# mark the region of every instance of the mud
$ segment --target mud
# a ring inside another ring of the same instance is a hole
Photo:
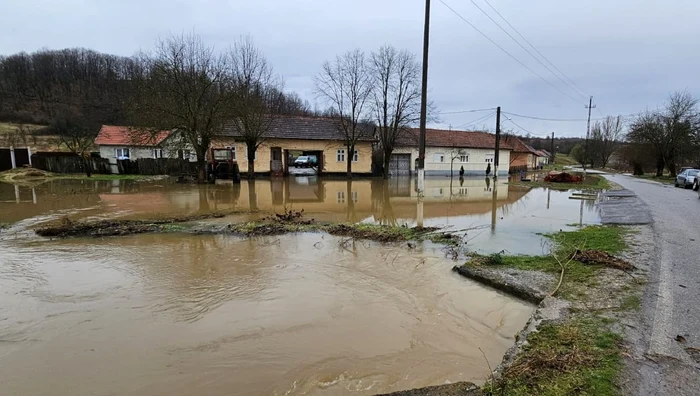
[[[163,217],[150,220],[120,220],[74,221],[65,216],[60,219],[40,226],[35,229],[36,234],[43,237],[59,238],[80,237],[98,237],[121,236],[148,233],[162,232],[174,230],[170,226],[175,224],[207,219],[222,218],[235,212],[229,212],[227,213],[221,213],[199,214],[175,217]]]
[[[614,256],[606,252],[595,250],[577,250],[574,255],[573,259],[584,264],[591,265],[600,265],[624,271],[630,271],[636,268],[632,264],[623,259]]]

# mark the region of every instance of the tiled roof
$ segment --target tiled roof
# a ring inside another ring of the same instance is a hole
[[[282,116],[275,120],[272,129],[264,136],[267,138],[290,139],[329,140],[344,140],[343,135],[340,131],[336,120],[331,118],[317,117],[289,116]],[[232,123],[227,125],[222,135],[229,137],[240,137],[241,135]],[[366,128],[366,136],[360,139],[362,141],[373,141],[373,129],[371,126]]]
[[[431,129],[426,129],[426,146],[431,147],[451,147],[470,148],[495,149],[495,135],[485,132]],[[401,146],[418,146],[419,129],[411,129],[401,140],[398,145]],[[502,137],[500,141],[500,148],[503,150],[512,150],[513,146],[511,140],[513,138],[506,137]]]
[[[514,150],[516,152],[525,153],[529,153],[533,154],[538,155],[537,150],[536,150],[530,146],[523,143],[520,139],[516,137],[512,137]]]
[[[169,136],[170,131],[160,131],[153,134],[147,131],[142,131],[133,127],[123,126],[119,126],[103,125],[100,130],[95,140],[95,145],[120,145],[143,146],[155,146],[159,144]]]

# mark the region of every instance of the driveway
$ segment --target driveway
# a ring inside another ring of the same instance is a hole
[[[700,395],[700,201],[696,192],[622,175],[606,175],[610,180],[634,192],[648,207],[654,221],[652,225],[653,239],[648,241],[650,248],[650,274],[642,306],[642,336],[637,349],[643,348],[641,355],[646,358],[637,360],[636,375],[624,387],[627,392],[640,395]]]

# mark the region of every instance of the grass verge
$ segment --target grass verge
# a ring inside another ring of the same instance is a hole
[[[642,179],[655,181],[664,184],[674,185],[676,178],[669,175],[665,175],[660,177],[658,177],[654,174],[646,174],[644,175],[638,175],[634,176],[634,177]]]
[[[529,187],[544,187],[559,190],[606,190],[611,188],[611,186],[607,179],[599,175],[588,175],[582,183],[552,183],[544,182],[544,177],[537,181],[525,182],[516,181],[507,183],[510,185]]]
[[[560,396],[576,394],[599,395],[620,395],[616,380],[622,366],[622,336],[611,329],[616,320],[609,318],[626,312],[639,310],[641,303],[633,278],[616,270],[611,274],[603,269],[616,263],[598,264],[585,260],[592,257],[602,260],[621,260],[610,255],[622,253],[627,247],[626,237],[630,232],[627,228],[615,226],[590,226],[579,230],[544,235],[552,241],[551,256],[529,256],[496,254],[475,257],[465,265],[488,266],[492,268],[511,268],[549,273],[559,278],[564,264],[565,270],[557,296],[569,301],[571,306],[565,320],[553,322],[542,322],[537,331],[527,335],[527,342],[515,359],[505,367],[498,378],[487,383],[484,388],[485,394],[500,395],[533,395]]]
[[[489,385],[485,388],[486,394],[522,396],[535,394],[544,396],[587,395],[611,396],[620,394],[614,380],[621,367],[621,336],[609,330],[607,320],[595,317],[587,317],[574,319],[560,324],[545,324],[528,337],[528,344],[513,364],[506,369],[498,382]]]

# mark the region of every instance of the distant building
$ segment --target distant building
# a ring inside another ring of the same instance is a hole
[[[255,173],[268,173],[287,174],[293,166],[294,160],[300,156],[315,156],[318,165],[315,170],[322,174],[340,174],[346,172],[346,162],[349,157],[352,162],[352,173],[357,174],[370,174],[372,162],[372,149],[374,138],[371,131],[357,142],[354,153],[349,153],[344,143],[343,135],[340,131],[336,120],[330,118],[320,117],[283,116],[275,120],[271,129],[265,136],[265,140],[257,149],[254,160]],[[240,133],[233,125],[229,125],[221,136],[212,143],[213,149],[230,149],[232,159],[237,161],[241,172],[247,172],[248,168],[247,147],[243,141]]]
[[[103,125],[100,130],[95,140],[95,144],[98,148],[101,157],[109,160],[111,172],[116,174],[118,171],[117,160],[135,160],[145,158],[177,158],[181,157],[192,161],[196,161],[196,155],[193,150],[177,150],[173,145],[169,144],[172,138],[175,133],[170,131],[160,131],[152,135],[152,136],[145,132],[139,131],[132,127],[122,126]]]
[[[464,168],[464,174],[470,176],[480,175],[484,177],[486,169],[490,164],[492,175],[495,170],[495,135],[485,132],[427,129],[426,138],[425,174],[429,176],[446,175],[458,175],[461,168]],[[418,157],[418,144],[419,130],[413,128],[407,135],[403,137],[392,154],[390,161],[390,175],[410,174],[416,171],[416,165]],[[510,159],[512,148],[508,142],[502,140],[499,152],[499,175],[508,175]]]
[[[515,137],[506,138],[513,149],[510,159],[510,168],[513,170],[530,170],[538,168],[540,155],[542,154],[530,146],[525,144],[519,139]]]

